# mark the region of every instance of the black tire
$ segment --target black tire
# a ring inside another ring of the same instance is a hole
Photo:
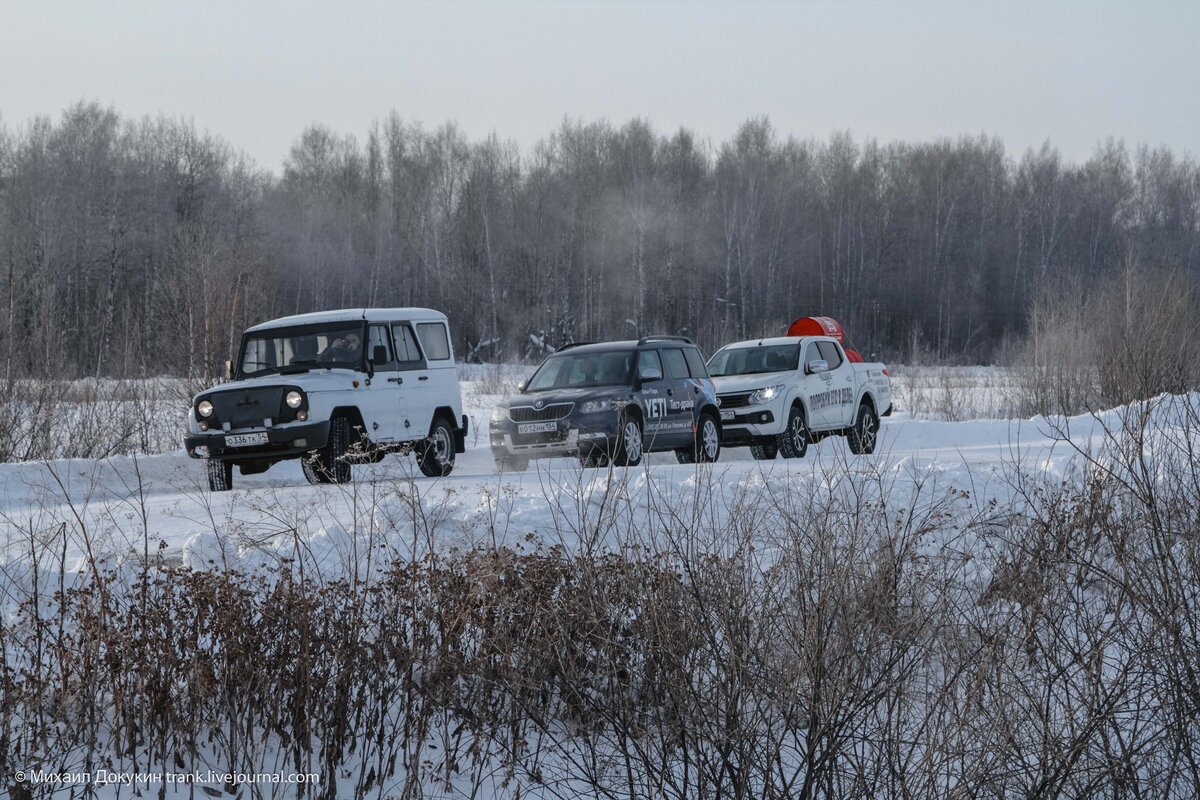
[[[310,483],[319,484],[331,483],[340,484],[349,482],[351,478],[351,464],[347,457],[350,452],[352,434],[348,420],[341,415],[331,420],[328,442],[325,447],[304,459],[302,466],[306,477]]]
[[[628,467],[640,464],[644,454],[644,436],[642,424],[638,417],[630,415],[621,417],[617,440],[612,457],[612,463],[617,466],[623,466]]]
[[[778,453],[778,448],[775,442],[760,444],[754,444],[750,446],[750,451],[752,456],[755,460],[766,461],[770,461],[775,459]]]
[[[684,448],[675,451],[678,462],[682,464],[690,464],[698,462],[709,463],[715,462],[719,458],[721,449],[721,433],[719,424],[711,414],[706,413],[701,416],[692,447]]]
[[[319,466],[320,456],[320,451],[314,451],[303,456],[301,460],[302,470],[306,479],[310,484],[317,485],[326,484],[330,482],[324,469]]]
[[[526,458],[517,456],[494,456],[494,460],[496,469],[498,473],[515,472],[526,472],[530,461]]]
[[[874,453],[879,431],[879,417],[872,407],[866,403],[862,403],[859,407],[853,427],[847,432],[847,440],[850,451],[857,455]]]
[[[580,454],[579,458],[581,466],[586,469],[593,468],[603,468],[609,466],[609,458],[607,454],[601,450],[594,449],[588,452]]]
[[[777,436],[777,450],[786,459],[803,458],[806,454],[811,437],[802,409],[796,405],[790,409],[786,429]]]
[[[233,462],[210,459],[206,459],[206,470],[210,492],[220,492],[232,490],[233,482]]]
[[[441,477],[449,475],[453,469],[455,458],[454,432],[444,418],[439,417],[434,420],[428,437],[420,447],[417,458],[420,470],[426,477]]]

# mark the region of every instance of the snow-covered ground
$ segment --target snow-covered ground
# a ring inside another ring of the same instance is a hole
[[[523,367],[469,367],[464,371],[463,397],[471,423],[468,444],[452,475],[438,480],[421,477],[411,457],[392,456],[376,466],[356,466],[353,484],[311,487],[295,461],[276,465],[263,475],[235,476],[232,493],[208,493],[202,463],[177,452],[158,455],[0,464],[0,544],[6,562],[54,559],[75,571],[90,557],[121,560],[149,554],[195,566],[288,556],[299,550],[342,569],[359,557],[359,543],[365,535],[375,545],[410,552],[414,528],[425,529],[423,546],[490,542],[510,544],[528,537],[560,539],[587,524],[588,504],[612,497],[631,515],[651,515],[660,503],[689,502],[681,495],[718,493],[731,497],[757,488],[775,491],[804,484],[837,483],[847,492],[870,478],[882,494],[909,496],[917,485],[923,497],[933,498],[950,489],[967,491],[972,509],[994,499],[1007,506],[1012,491],[1005,477],[1015,463],[1061,478],[1077,467],[1077,447],[1094,446],[1118,417],[937,420],[936,403],[921,404],[915,417],[910,408],[929,392],[957,393],[954,416],[993,408],[1004,390],[1001,370],[897,370],[897,413],[884,420],[880,447],[872,457],[850,457],[842,437],[826,439],[798,461],[754,462],[745,448],[726,450],[712,469],[678,465],[672,454],[654,454],[642,468],[586,471],[571,459],[535,461],[528,473],[498,475],[486,441],[491,407],[526,373]]]
[[[913,655],[885,679],[896,684],[896,719],[916,724],[902,767],[932,782],[894,795],[954,795],[962,786],[1009,785],[968,763],[952,776],[914,766],[914,753],[937,753],[942,730],[952,752],[995,753],[1012,765],[1029,765],[1027,786],[1040,788],[1042,772],[1058,770],[1064,752],[1115,719],[1123,737],[1137,729],[1136,753],[1166,752],[1174,733],[1159,728],[1169,706],[1128,676],[1150,675],[1140,641],[1121,639],[1125,619],[1111,611],[1112,588],[1099,579],[1115,555],[1091,540],[1108,509],[1095,492],[1114,500],[1124,469],[1136,463],[1137,479],[1180,492],[1169,481],[1195,468],[1194,435],[1200,428],[1200,395],[1160,398],[1130,407],[1068,418],[1003,418],[1011,373],[984,369],[895,369],[897,412],[884,420],[880,447],[872,456],[852,456],[840,436],[811,447],[804,460],[755,462],[746,449],[726,450],[716,465],[678,465],[672,454],[655,454],[642,467],[586,470],[567,458],[537,462],[524,474],[496,474],[486,439],[491,408],[525,375],[525,367],[468,367],[462,371],[471,435],[451,477],[422,478],[410,456],[356,468],[351,484],[311,487],[294,461],[255,476],[237,475],[233,492],[209,494],[202,464],[177,453],[0,465],[0,621],[12,623],[7,652],[30,695],[12,692],[12,732],[57,697],[59,674],[28,633],[31,607],[54,629],[55,591],[73,584],[84,588],[71,613],[88,610],[88,582],[122,593],[214,583],[212,575],[135,568],[145,559],[241,573],[232,584],[267,598],[291,570],[319,578],[382,574],[392,560],[503,547],[519,554],[625,554],[629,564],[684,563],[707,566],[710,553],[756,571],[749,584],[776,587],[769,575],[812,563],[812,570],[778,586],[821,588],[836,620],[848,614],[849,650],[834,650],[829,663],[847,662],[851,682],[867,681],[886,650]],[[360,685],[398,721],[388,736],[362,736],[321,770],[337,796],[396,796],[410,778],[428,796],[596,797],[590,756],[613,757],[622,743],[556,718],[544,729],[522,718],[511,753],[500,735],[478,738],[452,714],[404,742],[416,748],[383,772],[387,789],[371,787],[370,746],[392,747],[406,717],[390,696],[395,676],[385,670]],[[164,755],[147,739],[132,756],[105,744],[93,754],[67,708],[49,746],[30,736],[14,765],[72,775],[80,764],[158,770]],[[286,746],[262,723],[239,734],[260,749],[246,753],[234,735],[175,763],[191,770],[243,768],[275,775],[288,760]],[[1036,507],[1059,487],[1080,488],[1098,468],[1113,468],[1117,481],[1089,483],[1088,518],[1046,530],[1079,538],[1042,542],[1023,563],[1026,514],[1043,519],[1068,510]],[[696,709],[721,692],[724,623],[701,601],[702,614],[682,620],[711,625],[713,653],[697,647]],[[764,645],[757,656],[819,662],[802,626],[792,631],[794,651]],[[1098,686],[1120,699],[1077,722],[1073,698]],[[522,613],[497,618],[524,642],[528,584],[518,582],[508,593]],[[1053,592],[1059,549],[1075,571],[1081,559],[1099,568]],[[803,725],[788,729],[777,750],[800,775]],[[783,718],[769,691],[761,696],[761,728],[735,734],[753,740]],[[1075,655],[1093,634],[1109,649],[1104,670]],[[153,616],[171,636],[197,606],[184,604]],[[168,645],[156,641],[127,653],[146,674]],[[178,652],[205,659],[221,650],[207,633]],[[788,709],[806,688],[804,673],[784,671]],[[1164,583],[1194,593],[1195,573],[1179,566]],[[365,641],[394,625],[389,605],[365,606],[380,616]],[[842,514],[828,530],[860,541],[833,546],[812,532]],[[1140,754],[1131,770],[1145,780],[1157,774],[1159,761]],[[897,595],[877,608],[867,602],[875,579]],[[664,775],[651,750],[636,779],[653,781]],[[229,722],[224,711],[206,705],[208,717],[184,721],[194,726]],[[185,660],[171,664],[175,676],[212,676]],[[844,596],[835,591],[846,558],[857,559]],[[819,605],[789,610],[799,622],[826,617]],[[135,628],[146,615],[132,602],[118,618]],[[613,760],[599,765],[600,784],[629,766]],[[909,609],[924,609],[931,624],[900,625]],[[896,735],[890,727],[864,728],[863,741]],[[1038,635],[1058,661],[1032,658]],[[497,586],[487,561],[475,589]],[[296,796],[295,786],[262,790],[262,796]],[[112,783],[96,792],[97,797],[130,796]],[[1173,651],[1177,664],[1195,649],[1188,639]],[[991,695],[972,707],[977,678]],[[680,769],[669,741],[665,773]],[[276,629],[257,619],[248,628],[275,636]],[[662,788],[630,790],[627,796],[658,796]],[[92,704],[106,714],[111,700],[104,694]],[[83,636],[75,650],[91,654],[91,638]],[[824,631],[821,642],[838,645],[837,631]],[[184,796],[191,786],[169,787],[166,796]],[[148,572],[161,576],[160,584],[137,583]],[[1151,634],[1148,645],[1161,660],[1160,640]],[[326,750],[311,741],[304,758]],[[317,692],[309,713],[326,708]],[[854,637],[878,629],[879,641]],[[65,645],[63,663],[78,654]]]

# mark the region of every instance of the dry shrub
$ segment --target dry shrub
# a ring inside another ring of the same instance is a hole
[[[1013,358],[1018,408],[1028,414],[1071,414],[1113,407],[1165,393],[1181,393],[1196,388],[1200,371],[1200,299],[1193,281],[1177,272],[1138,269],[1130,259],[1124,272],[1093,287],[1076,286],[1045,291],[1031,305],[1027,340]]]
[[[101,568],[60,588],[5,578],[16,601],[0,624],[0,775],[34,767],[168,770],[204,764],[245,772],[311,771],[323,776],[319,786],[287,786],[287,796],[351,797],[464,795],[714,798],[1087,796],[1187,797],[1200,792],[1200,706],[1194,654],[1200,651],[1200,482],[1195,466],[1196,406],[1135,408],[1100,453],[1081,454],[1081,480],[1055,483],[1013,465],[1007,478],[1017,494],[1011,508],[980,502],[961,490],[897,492],[892,471],[835,464],[813,484],[764,482],[723,497],[707,469],[696,470],[696,508],[669,502],[646,523],[620,529],[623,513],[602,518],[612,547],[498,546],[427,552],[370,580],[315,580],[291,563],[251,574],[171,568],[160,563]]]

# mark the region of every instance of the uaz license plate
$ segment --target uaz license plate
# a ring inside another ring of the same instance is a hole
[[[555,432],[557,429],[557,422],[541,422],[539,423],[534,423],[518,424],[518,434],[526,434]]]
[[[265,431],[256,433],[233,435],[227,435],[225,438],[225,443],[227,447],[240,447],[264,444],[268,444],[268,435]]]

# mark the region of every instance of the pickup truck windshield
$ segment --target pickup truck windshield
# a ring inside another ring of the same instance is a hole
[[[723,349],[717,352],[707,364],[711,377],[778,372],[797,369],[799,363],[800,343]]]
[[[362,357],[363,324],[356,322],[337,322],[266,330],[246,334],[243,340],[241,359],[237,376],[243,378],[283,371],[293,368],[300,370],[338,367],[356,369],[361,367]]]
[[[625,384],[630,383],[634,356],[634,351],[612,351],[605,352],[566,354],[549,357],[529,381],[525,391],[540,391],[560,389],[583,388]]]

